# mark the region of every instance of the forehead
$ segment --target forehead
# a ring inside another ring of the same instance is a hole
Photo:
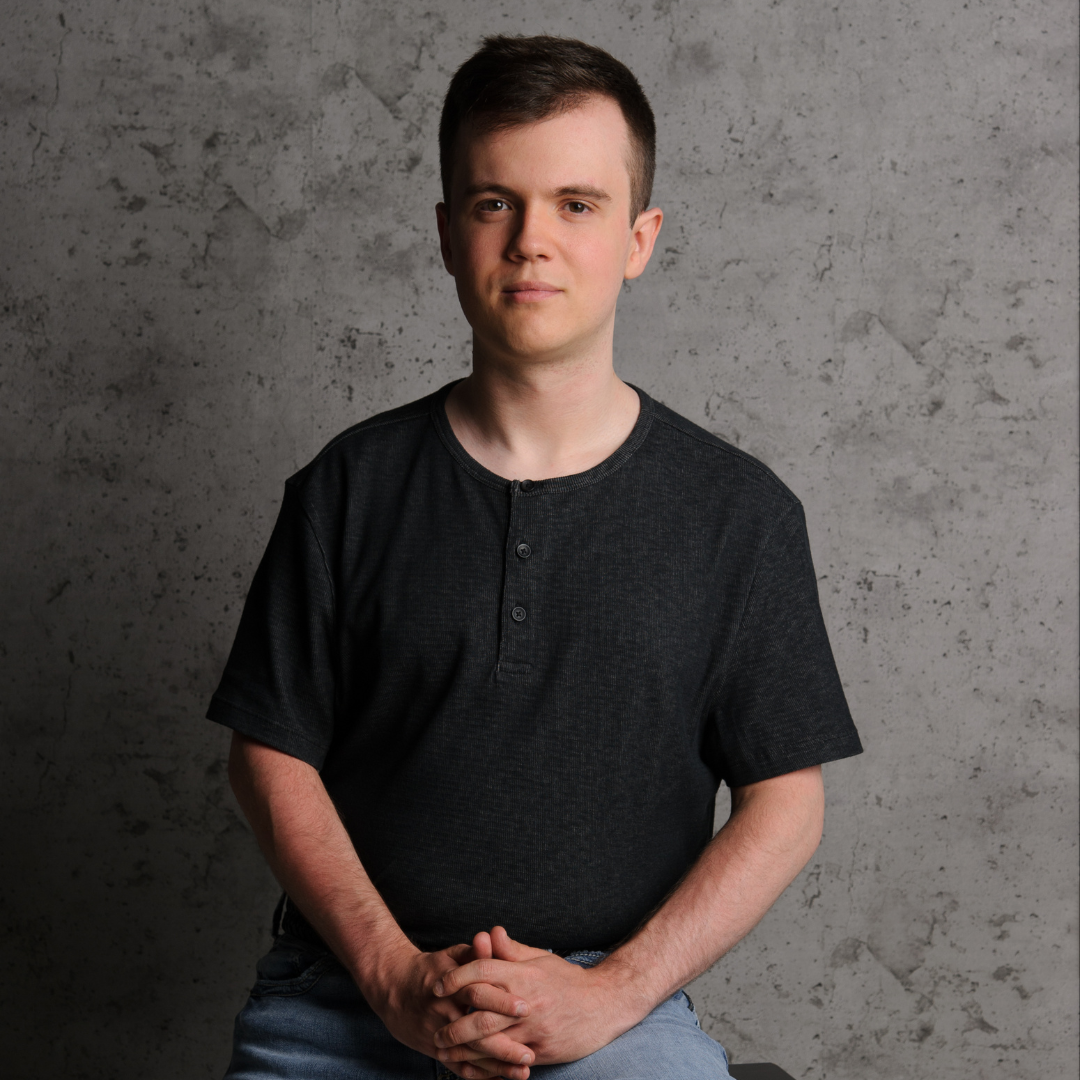
[[[479,183],[518,184],[538,183],[557,188],[584,182],[612,188],[611,195],[623,194],[629,199],[630,180],[628,171],[631,153],[629,131],[620,107],[611,98],[596,96],[587,99],[580,105],[542,120],[488,131],[464,124],[459,134],[455,157],[453,186],[456,190]]]

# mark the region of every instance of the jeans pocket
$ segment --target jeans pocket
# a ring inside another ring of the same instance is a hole
[[[327,970],[339,964],[332,954],[296,940],[279,938],[270,951],[258,961],[256,969],[256,981],[251,991],[251,997],[282,996],[298,996],[308,992]]]
[[[685,990],[680,990],[675,996],[676,1001],[681,996],[684,1000],[686,1006],[690,1012],[696,1026],[700,1029],[700,1020],[696,1011],[696,1008],[690,996]]]

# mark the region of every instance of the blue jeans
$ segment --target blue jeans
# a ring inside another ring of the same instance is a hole
[[[369,1006],[348,974],[332,954],[319,947],[283,934],[257,966],[257,979],[248,1001],[236,1020],[233,1056],[225,1080],[457,1080],[440,1063],[396,1041]],[[692,1002],[682,990],[658,1006],[643,1021],[600,1050],[574,1063],[534,1066],[530,1076],[536,1080],[729,1080],[726,1051],[701,1030]],[[588,968],[605,956],[601,952],[578,952],[566,958]]]

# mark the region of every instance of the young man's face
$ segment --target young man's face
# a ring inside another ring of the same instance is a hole
[[[610,347],[616,302],[624,279],[639,276],[648,261],[663,216],[658,209],[649,210],[630,223],[629,134],[622,112],[612,99],[595,96],[580,107],[543,121],[485,134],[463,134],[457,146],[449,209],[443,203],[437,208],[444,263],[455,279],[460,303],[473,329],[478,352],[511,360],[573,360]]]

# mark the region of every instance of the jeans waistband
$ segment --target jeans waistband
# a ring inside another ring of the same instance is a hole
[[[287,895],[283,893],[274,912],[272,931],[274,937],[286,935],[300,940],[329,952],[329,948],[318,933],[295,906],[289,900]]]

